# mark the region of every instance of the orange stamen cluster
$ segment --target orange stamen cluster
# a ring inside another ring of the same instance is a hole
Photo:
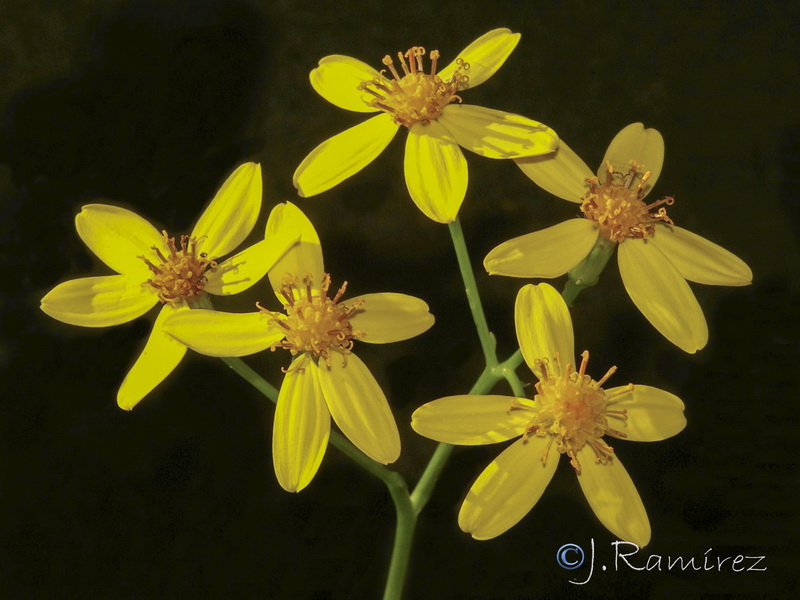
[[[206,253],[198,252],[199,241],[195,237],[181,236],[179,250],[175,243],[175,238],[170,238],[166,231],[162,231],[165,243],[169,251],[168,257],[164,255],[157,246],[151,247],[161,264],[156,265],[144,256],[138,256],[149,268],[154,276],[143,284],[151,286],[158,295],[160,302],[176,304],[185,301],[191,301],[201,296],[207,280],[205,275],[208,270],[212,270],[217,266],[216,262],[208,258]]]
[[[647,238],[653,234],[657,223],[673,224],[662,204],[671,205],[675,202],[673,197],[665,197],[650,204],[645,204],[643,200],[645,193],[642,186],[652,177],[650,170],[641,174],[642,165],[632,160],[628,173],[615,172],[611,163],[607,163],[606,181],[601,185],[597,177],[593,177],[586,180],[589,185],[589,190],[582,200],[581,209],[585,217],[598,223],[601,235],[613,242],[621,242],[628,238]],[[654,213],[648,212],[656,207],[661,207]],[[633,183],[638,179],[638,184],[633,188]]]
[[[626,410],[609,410],[610,406],[619,401],[620,396],[633,390],[633,383],[609,395],[601,387],[615,371],[617,367],[612,367],[600,380],[594,381],[586,372],[589,356],[588,351],[584,351],[579,369],[575,372],[573,364],[568,364],[561,375],[550,373],[548,359],[536,361],[543,375],[536,385],[535,408],[512,402],[509,410],[529,410],[535,413],[522,436],[526,439],[531,435],[551,437],[542,457],[542,463],[545,464],[551,445],[555,443],[557,451],[568,456],[571,464],[579,475],[582,469],[576,454],[588,444],[595,453],[596,462],[605,464],[613,459],[614,450],[601,438],[607,431],[619,437],[627,437],[624,433],[608,426],[608,418],[615,418],[623,421],[627,420]],[[559,360],[556,356],[557,372],[561,372]]]
[[[469,77],[465,74],[469,69],[469,64],[459,58],[456,62],[458,66],[449,81],[444,81],[435,73],[440,52],[436,49],[430,53],[431,66],[428,73],[424,72],[422,58],[426,52],[425,48],[416,46],[409,49],[406,53],[398,52],[397,56],[404,75],[399,74],[390,55],[386,55],[382,61],[392,74],[393,79],[379,78],[363,82],[359,85],[359,89],[368,93],[373,97],[363,100],[369,105],[392,115],[397,124],[410,128],[417,123],[428,123],[438,118],[444,108],[453,101],[462,101],[457,92],[467,86]]]
[[[302,353],[307,353],[324,360],[329,367],[331,363],[331,352],[336,352],[346,357],[353,347],[353,340],[365,336],[362,332],[353,329],[349,319],[364,302],[359,300],[347,306],[339,303],[348,283],[344,283],[333,298],[328,298],[328,293],[331,283],[330,276],[325,273],[320,289],[314,287],[311,275],[307,273],[301,286],[295,277],[287,278],[279,292],[286,301],[285,307],[286,315],[267,310],[257,304],[260,311],[270,316],[272,320],[285,330],[285,338],[274,345],[271,349],[282,348],[289,350],[293,356]]]

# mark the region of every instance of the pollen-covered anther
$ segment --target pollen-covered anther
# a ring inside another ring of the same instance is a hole
[[[175,238],[170,238],[166,231],[161,231],[169,253],[166,257],[157,246],[151,247],[158,260],[158,265],[144,256],[139,256],[153,273],[153,277],[142,284],[149,285],[158,295],[160,302],[176,304],[185,301],[191,301],[201,296],[206,283],[206,271],[216,269],[217,263],[207,257],[206,253],[198,252],[200,240],[184,235],[180,237],[180,249],[176,246]]]
[[[328,273],[323,276],[322,284],[318,289],[314,285],[311,275],[307,273],[301,282],[295,278],[287,278],[278,293],[286,300],[285,315],[267,310],[257,304],[258,309],[267,315],[285,331],[285,338],[273,345],[271,349],[283,348],[289,350],[292,355],[308,353],[317,358],[322,358],[329,367],[331,363],[331,352],[342,354],[346,365],[346,356],[352,349],[354,340],[365,336],[362,331],[354,330],[349,320],[362,304],[364,300],[352,302],[348,305],[339,302],[346,289],[347,281],[343,284],[333,298],[327,297],[331,282]]]
[[[423,57],[426,53],[425,47],[415,46],[404,53],[397,52],[398,62],[402,70],[402,76],[395,66],[393,58],[387,54],[381,61],[391,74],[392,79],[384,77],[366,81],[359,84],[359,89],[370,95],[364,97],[364,102],[370,106],[391,114],[397,124],[409,128],[418,123],[428,123],[438,118],[444,108],[453,101],[462,101],[457,92],[467,87],[469,64],[459,58],[456,62],[457,68],[448,81],[444,81],[436,73],[439,51],[434,49],[430,54],[430,69],[425,73]],[[382,69],[381,76],[386,72]]]
[[[609,161],[607,165],[605,182],[601,184],[597,177],[588,178],[589,190],[583,198],[581,204],[581,210],[585,217],[596,222],[599,226],[601,235],[613,242],[621,242],[628,238],[648,238],[653,234],[658,223],[674,225],[663,205],[674,205],[674,198],[667,196],[647,205],[643,200],[645,193],[644,186],[653,174],[649,171],[644,171],[641,163],[630,160],[628,173],[616,171]]]
[[[603,377],[596,381],[586,374],[590,354],[584,350],[578,370],[571,362],[561,371],[560,361],[556,360],[557,368],[552,372],[547,372],[548,359],[536,360],[536,365],[542,372],[542,377],[536,385],[536,395],[534,399],[538,409],[535,416],[528,424],[523,434],[524,440],[534,434],[538,436],[550,435],[558,451],[568,456],[573,467],[580,475],[581,465],[577,457],[580,450],[587,445],[591,447],[595,455],[596,462],[605,463],[613,458],[614,451],[601,437],[608,432],[625,438],[624,434],[608,427],[608,418],[627,419],[627,413],[623,410],[608,410],[608,396],[601,386],[615,371],[616,367],[609,369]]]

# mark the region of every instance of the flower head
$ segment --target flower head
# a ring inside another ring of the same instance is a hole
[[[230,295],[245,290],[261,278],[294,240],[278,237],[254,245],[220,263],[216,259],[229,253],[239,245],[250,232],[260,212],[262,191],[260,165],[247,162],[235,170],[223,185],[199,219],[190,235],[181,236],[178,242],[165,231],[160,232],[147,221],[132,211],[114,206],[98,204],[85,205],[76,217],[76,228],[83,241],[99,258],[118,274],[70,280],[58,285],[41,300],[41,308],[45,313],[65,323],[88,327],[103,327],[126,323],[144,314],[157,304],[162,306],[144,350],[123,381],[117,396],[119,406],[128,411],[170,374],[183,357],[186,347],[161,331],[166,316],[189,309],[207,294]]]
[[[348,282],[332,289],[331,278],[324,270],[320,240],[312,224],[302,212],[290,202],[274,207],[267,224],[267,238],[280,232],[298,241],[270,269],[268,277],[283,310],[270,310],[257,303],[257,312],[236,314],[199,309],[176,314],[164,323],[165,331],[194,350],[212,356],[243,356],[266,350],[288,350],[293,359],[285,374],[279,393],[273,429],[273,460],[278,481],[286,491],[299,491],[309,484],[318,470],[329,439],[331,417],[346,436],[369,457],[383,464],[394,462],[400,454],[399,433],[387,399],[369,370],[353,351],[355,341],[386,343],[411,338],[427,330],[435,322],[426,304],[417,298],[397,293],[367,294],[344,300]]]
[[[485,258],[484,265],[489,273],[517,277],[558,277],[578,266],[597,244],[619,246],[618,263],[624,286],[636,306],[662,335],[686,352],[693,353],[705,346],[708,339],[708,329],[702,310],[686,280],[706,284],[732,286],[748,285],[752,280],[751,270],[742,260],[714,243],[675,225],[667,210],[676,200],[667,196],[648,203],[645,198],[657,182],[663,164],[664,144],[659,132],[636,123],[626,127],[613,139],[595,177],[581,159],[562,141],[551,159],[523,159],[516,161],[525,174],[544,189],[566,200],[578,203],[583,216],[507,241],[493,249]]]
[[[520,438],[503,451],[479,476],[468,493],[459,513],[459,526],[477,539],[489,539],[501,534],[518,522],[534,507],[552,477],[561,453],[567,456],[590,505],[601,522],[619,538],[644,546],[650,541],[650,525],[641,500],[629,476],[604,436],[637,441],[657,441],[673,436],[683,429],[686,423],[681,400],[668,392],[647,386],[630,384],[613,388],[602,387],[615,371],[613,367],[596,381],[587,372],[589,353],[583,351],[579,367],[573,360],[573,332],[569,312],[561,296],[548,284],[526,285],[518,294],[515,310],[517,336],[524,359],[538,379],[533,399],[498,396],[454,396],[438,399],[417,409],[412,418],[412,427],[420,434],[441,442],[465,445],[480,445]]]
[[[393,57],[387,54],[382,61],[385,68],[379,71],[354,58],[338,55],[324,57],[310,75],[312,86],[323,97],[340,108],[356,112],[380,114],[323,142],[304,159],[294,174],[294,184],[301,196],[306,197],[324,192],[361,170],[379,155],[402,126],[408,130],[404,163],[406,183],[412,199],[427,217],[445,224],[455,219],[466,192],[468,179],[466,161],[459,146],[490,158],[515,158],[552,153],[558,142],[556,134],[546,126],[521,116],[462,103],[461,92],[485,81],[502,65],[518,43],[520,36],[506,29],[495,29],[481,36],[460,53],[456,59],[438,72],[440,52],[415,46]]]

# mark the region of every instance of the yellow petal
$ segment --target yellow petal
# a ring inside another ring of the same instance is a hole
[[[130,210],[114,206],[98,204],[91,204],[83,207],[81,212],[76,217],[76,228],[80,237],[98,258],[115,271],[146,281],[151,273],[144,261],[139,256],[144,255],[152,259],[154,245],[164,253],[168,253],[162,234],[146,220]]]
[[[260,241],[221,263],[212,271],[207,272],[207,282],[203,290],[218,295],[230,295],[244,291],[260,280],[298,240],[298,236],[289,232],[280,232],[268,239]]]
[[[438,73],[439,77],[444,81],[450,80],[459,65],[459,60],[469,64],[469,70],[465,73],[469,76],[468,88],[474,88],[491,77],[503,64],[519,42],[521,35],[517,33],[512,33],[508,28],[499,28],[488,32],[475,40],[459,53],[457,58]]]
[[[348,306],[361,305],[357,311],[349,319],[354,329],[361,331],[366,335],[360,341],[375,343],[389,343],[408,339],[416,336],[428,330],[434,324],[434,317],[430,314],[428,305],[423,301],[415,297],[403,294],[393,293],[377,293],[363,295],[347,300],[344,304]]]
[[[644,172],[651,171],[651,177],[643,188],[645,195],[654,187],[660,175],[662,169],[664,157],[664,143],[661,135],[656,129],[645,129],[641,123],[634,123],[623,128],[614,138],[608,148],[602,162],[598,168],[597,175],[601,182],[605,181],[607,169],[606,162],[611,162],[615,169],[626,174],[630,167],[629,162],[633,160],[642,164]],[[637,184],[641,175],[634,180]]]
[[[640,547],[646,546],[652,537],[648,518],[640,497],[630,477],[616,456],[606,464],[596,463],[595,455],[590,446],[586,445],[577,454],[582,470],[577,479],[594,513],[607,529],[621,540],[635,543]]]
[[[151,333],[142,353],[124,379],[118,392],[117,399],[118,405],[125,410],[130,410],[169,375],[181,361],[187,348],[162,330],[162,325],[167,318],[181,312],[189,312],[188,307],[174,308],[168,304],[163,306],[155,322]]]
[[[41,300],[41,309],[50,316],[65,323],[87,327],[104,327],[128,322],[147,312],[157,301],[157,295],[147,286],[142,285],[142,281],[132,279],[126,275],[105,276],[82,278],[63,282],[53,289]]]
[[[585,180],[595,176],[583,160],[560,139],[555,153],[543,156],[515,159],[516,163],[524,173],[540,187],[551,194],[568,201],[579,203],[588,190],[588,185]]]
[[[459,512],[458,521],[460,528],[480,540],[493,538],[503,533],[521,520],[533,507],[539,499],[550,481],[558,464],[560,455],[553,446],[546,452],[550,437],[531,436],[526,440],[520,439],[503,451],[480,475],[470,489]],[[546,455],[546,464],[542,461]]]
[[[627,239],[619,245],[619,269],[625,287],[635,305],[655,328],[671,342],[690,354],[706,346],[708,338],[708,329],[702,310],[689,286],[678,271],[661,251],[654,245],[639,239]]]
[[[702,284],[733,286],[749,285],[752,281],[752,271],[744,262],[732,253],[700,236],[676,226],[659,226],[650,242],[662,251],[685,279]]]
[[[201,241],[200,249],[213,259],[230,253],[249,235],[259,215],[262,199],[262,181],[260,164],[250,162],[239,166],[225,181],[195,225],[192,236]]]
[[[649,386],[636,384],[633,391],[627,391],[627,386],[607,389],[606,395],[614,398],[608,408],[613,411],[624,410],[628,413],[625,421],[609,417],[609,426],[626,435],[620,436],[609,433],[609,435],[632,441],[659,441],[673,436],[683,430],[686,424],[683,402],[676,396],[663,390]]]
[[[440,223],[448,223],[454,221],[465,196],[468,182],[467,163],[457,143],[444,127],[435,121],[425,124],[416,124],[409,131],[406,143],[404,164],[405,178],[410,196],[421,211],[429,218]]]
[[[315,148],[302,162],[295,171],[293,178],[294,185],[301,197],[309,197],[326,191],[361,170],[376,158],[385,148],[397,132],[398,126],[389,114],[382,113],[327,140]]]
[[[193,309],[189,311],[182,311],[166,320],[163,327],[164,331],[195,351],[208,356],[225,357],[235,357],[249,355],[265,350],[280,341],[284,336],[285,331],[265,314],[260,312],[244,313],[228,313],[219,311],[200,309]]]
[[[371,98],[367,93],[358,88],[362,82],[376,80],[386,80],[379,72],[364,62],[348,56],[340,55],[331,55],[319,60],[319,66],[311,71],[310,76],[311,85],[319,94],[329,102],[346,110],[365,113],[376,112],[380,110],[368,105],[364,100],[365,96]]]
[[[543,283],[536,285],[530,284],[523,287],[518,293],[515,306],[515,319],[518,342],[526,363],[538,378],[542,379],[542,371],[537,362],[543,359],[548,361],[548,373],[560,374],[569,362],[574,364],[574,337],[571,319],[567,306],[560,294],[550,285]]]
[[[316,474],[327,447],[330,431],[330,417],[319,382],[318,369],[315,363],[304,354],[294,361],[286,375],[280,389],[273,425],[272,449],[275,472],[279,483],[287,492],[298,492],[308,485]]]
[[[353,444],[373,460],[383,464],[394,462],[400,455],[400,439],[395,421],[387,400],[380,387],[364,363],[354,353],[349,353],[346,357],[335,355],[331,357],[331,366],[326,366],[322,361],[319,366],[320,381],[330,413],[337,425]]]
[[[574,218],[542,230],[514,238],[501,244],[489,252],[484,261],[484,266],[489,274],[515,277],[534,278],[553,278],[558,277],[569,271],[583,260],[589,253],[595,244],[599,231],[595,223],[585,218]]]
[[[505,441],[522,435],[526,427],[533,417],[536,406],[531,400],[495,395],[459,395],[441,398],[423,405],[413,413],[411,425],[416,432],[435,441],[458,445],[482,445]],[[511,409],[511,405],[526,407]]]
[[[482,156],[497,159],[509,159],[553,153],[558,144],[558,137],[552,129],[540,123],[519,115],[478,106],[462,104],[449,104],[438,118],[439,123],[445,126],[458,144]]]
[[[314,283],[320,286],[324,273],[323,256],[319,237],[312,223],[300,209],[290,202],[274,206],[266,226],[265,239],[269,241],[281,236],[295,237],[297,240],[270,269],[268,274],[271,285],[279,300],[285,304],[286,300],[278,291],[283,285],[283,281],[288,277],[303,278],[306,274],[310,274]]]

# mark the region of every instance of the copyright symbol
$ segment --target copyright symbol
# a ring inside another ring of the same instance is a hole
[[[563,568],[567,570],[573,570],[578,568],[584,563],[584,552],[581,547],[575,544],[566,544],[559,548],[556,554],[557,563]]]

